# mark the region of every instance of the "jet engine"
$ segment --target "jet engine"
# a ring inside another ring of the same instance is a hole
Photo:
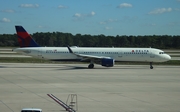
[[[113,67],[115,62],[114,59],[101,59],[101,65],[107,67]]]

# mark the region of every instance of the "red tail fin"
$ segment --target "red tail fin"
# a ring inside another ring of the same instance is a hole
[[[18,40],[20,47],[40,47],[33,39],[28,33],[29,32],[25,32],[27,31],[21,26],[15,26],[18,37]]]

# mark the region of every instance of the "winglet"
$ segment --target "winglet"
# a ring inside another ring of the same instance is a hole
[[[68,46],[67,47],[70,53],[73,53],[72,49]]]

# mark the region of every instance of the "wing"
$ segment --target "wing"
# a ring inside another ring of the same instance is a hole
[[[74,53],[70,47],[68,46],[67,46],[70,53],[71,53],[79,57],[80,57],[84,58],[82,60],[95,59],[113,59],[111,57],[101,56],[90,55],[80,54]]]

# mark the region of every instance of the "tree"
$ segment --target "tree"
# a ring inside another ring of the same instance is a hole
[[[32,35],[33,39],[41,46],[53,46],[60,47],[69,45],[70,46],[94,47],[112,47],[110,46],[119,47],[150,47],[167,49],[170,48],[176,49],[180,48],[180,37],[179,35],[175,36],[165,35],[158,35],[138,36],[125,36],[127,35],[119,36],[120,35],[114,36],[106,36],[102,34],[100,35],[95,35],[93,36],[88,34],[84,35],[79,34],[73,35],[71,33],[53,32],[38,32],[33,34]],[[5,46],[19,46],[17,39],[18,38],[16,34],[0,34],[0,46],[4,47]]]

